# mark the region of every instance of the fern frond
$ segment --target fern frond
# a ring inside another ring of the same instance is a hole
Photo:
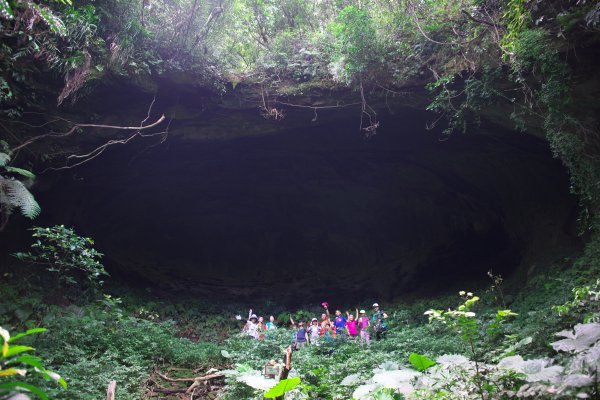
[[[22,214],[23,215],[28,218],[33,219],[38,216],[41,211],[41,209],[34,197],[21,181],[0,177],[0,191],[3,192],[3,203],[7,205],[9,209],[14,208],[19,208]]]
[[[64,24],[61,19],[56,16],[51,10],[43,6],[37,4],[31,1],[29,4],[31,8],[35,10],[43,21],[47,24],[51,31],[61,36],[65,36],[67,32],[66,28]]]
[[[3,167],[7,165],[11,158],[10,157],[8,154],[0,152],[0,167]],[[2,0],[0,0],[1,3]]]

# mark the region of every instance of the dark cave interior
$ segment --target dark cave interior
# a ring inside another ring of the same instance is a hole
[[[235,298],[276,296],[289,302],[318,301],[324,293],[346,300],[361,298],[391,298],[423,288],[454,289],[466,281],[484,279],[488,269],[507,276],[532,267],[532,263],[561,257],[578,244],[576,229],[577,202],[569,193],[568,176],[558,160],[553,159],[545,140],[485,124],[472,133],[441,140],[439,132],[424,130],[433,115],[407,108],[382,117],[379,132],[368,140],[358,129],[356,116],[319,124],[282,128],[279,132],[214,140],[176,134],[185,127],[174,124],[170,139],[153,148],[142,142],[112,149],[97,159],[77,169],[42,175],[36,194],[44,210],[36,225],[66,224],[82,235],[93,237],[112,277],[138,285]],[[23,250],[29,239],[13,231],[21,239],[1,244],[3,252]]]

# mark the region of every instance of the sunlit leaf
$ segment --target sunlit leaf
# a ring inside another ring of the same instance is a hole
[[[415,353],[411,353],[409,356],[409,361],[418,371],[422,372],[435,365],[436,363],[428,358],[419,354]]]
[[[13,364],[21,363],[32,366],[41,369],[45,368],[44,367],[41,358],[35,356],[29,355],[23,355],[11,360],[10,363]]]
[[[23,389],[27,391],[31,392],[37,395],[43,400],[48,400],[48,397],[45,392],[36,386],[24,382],[20,382],[8,382],[0,384],[0,389]]]
[[[19,375],[23,376],[26,375],[27,371],[22,369],[9,368],[9,369],[4,370],[0,370],[0,377],[4,377],[8,376]]]
[[[273,387],[265,393],[264,398],[275,398],[283,395],[294,388],[299,385],[301,381],[299,377],[293,377],[295,378],[284,379],[280,381]]]
[[[22,337],[27,336],[33,334],[39,333],[47,331],[47,328],[33,328],[21,333],[19,333],[10,338],[9,342],[12,342]]]
[[[9,347],[7,353],[6,351],[5,357],[9,357],[20,353],[29,351],[34,350],[34,348],[29,346],[22,346],[18,345],[20,346],[11,346]]]

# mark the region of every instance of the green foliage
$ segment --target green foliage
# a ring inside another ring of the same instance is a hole
[[[15,208],[19,209],[22,215],[28,218],[33,219],[37,217],[42,210],[34,197],[28,189],[25,182],[16,178],[19,177],[26,180],[35,178],[35,176],[31,171],[21,168],[10,166],[11,156],[6,142],[0,140],[0,212],[2,219],[0,226],[4,225]]]
[[[50,228],[34,227],[32,236],[37,239],[31,247],[32,251],[25,253],[16,253],[15,256],[20,260],[45,266],[47,271],[57,275],[58,281],[62,284],[75,285],[84,278],[93,286],[102,284],[102,277],[108,275],[100,261],[102,254],[93,248],[94,242],[91,238],[78,236],[73,230],[62,225],[58,225]]]
[[[3,343],[2,348],[2,353],[0,359],[0,395],[6,396],[16,393],[33,393],[43,400],[47,400],[48,396],[45,391],[41,389],[36,385],[18,380],[14,380],[16,377],[29,378],[33,375],[41,377],[47,381],[52,381],[58,383],[63,389],[67,389],[67,383],[60,375],[45,368],[43,359],[37,356],[30,354],[35,349],[31,346],[17,345],[11,344],[24,337],[47,331],[45,328],[36,328],[25,331],[12,336],[6,329],[0,327],[0,334]]]
[[[503,17],[505,21],[507,32],[502,37],[501,42],[501,46],[505,54],[509,55],[514,55],[521,34],[525,29],[527,25],[531,20],[530,12],[528,8],[528,0],[508,0]]]
[[[426,357],[416,353],[411,353],[408,359],[414,368],[420,372],[422,372],[435,365],[436,363]]]
[[[42,210],[34,197],[23,182],[12,177],[5,176],[0,174],[0,208],[3,218],[8,218],[12,213],[15,208],[19,209],[22,215],[30,219],[36,218]],[[9,173],[16,173],[23,176],[31,173],[29,171],[10,167],[4,167],[5,171]]]
[[[265,398],[276,398],[283,395],[293,389],[301,383],[300,378],[296,377],[281,380],[273,387],[267,391],[264,395]]]
[[[370,16],[365,9],[352,5],[344,8],[339,14],[335,22],[330,26],[335,39],[335,48],[337,59],[333,61],[344,65],[340,75],[340,79],[349,82],[353,80],[357,80],[367,71],[370,61],[375,57],[377,37]]]
[[[14,18],[14,14],[11,7],[10,6],[9,2],[6,0],[0,0],[0,16],[6,18]]]
[[[63,393],[54,391],[49,392],[57,399],[88,398],[101,398],[106,389],[106,383],[113,379],[118,380],[117,395],[126,398],[139,398],[143,382],[155,365],[167,364],[196,369],[213,365],[222,360],[219,347],[210,343],[193,343],[186,339],[174,337],[174,323],[169,321],[158,323],[128,316],[119,319],[111,309],[106,310],[92,306],[88,306],[83,309],[74,308],[60,314],[49,314],[49,323],[52,327],[53,335],[51,339],[37,342],[37,347],[52,363],[59,372],[70,378],[69,389]],[[59,353],[56,348],[56,343],[64,343]]]
[[[583,319],[583,323],[600,322],[600,279],[597,279],[596,282],[590,285],[581,286],[577,286],[572,289],[573,297],[572,299],[560,305],[553,306],[553,310],[557,312],[561,316],[575,314],[577,320]]]
[[[461,303],[456,309],[444,310],[451,297],[427,298],[411,304],[402,304],[388,307],[390,332],[385,340],[372,342],[368,349],[356,342],[340,340],[306,347],[294,353],[292,374],[303,382],[287,392],[286,398],[352,398],[355,393],[369,393],[355,398],[410,399],[456,398],[460,393],[468,394],[467,398],[481,398],[481,392],[489,398],[508,399],[511,393],[547,389],[548,384],[532,381],[540,376],[561,381],[561,391],[552,398],[573,398],[575,389],[566,383],[575,378],[588,382],[588,378],[574,377],[569,369],[590,354],[588,343],[593,332],[587,327],[564,330],[561,334],[574,336],[556,342],[555,333],[562,328],[561,320],[548,313],[551,303],[563,302],[560,287],[567,293],[572,277],[580,274],[578,263],[576,267],[552,272],[553,279],[530,279],[530,284],[511,305],[520,315],[492,308],[493,298],[463,293]],[[279,361],[290,343],[293,330],[283,328],[268,333],[264,340],[254,340],[239,334],[239,323],[232,318],[242,305],[215,305],[177,300],[173,303],[157,301],[156,297],[125,292],[109,295],[94,303],[73,304],[67,307],[47,306],[37,292],[23,288],[33,300],[34,313],[51,330],[52,336],[38,338],[27,345],[34,348],[59,374],[69,377],[69,389],[40,386],[52,399],[102,398],[108,380],[117,379],[117,395],[126,398],[139,398],[144,389],[144,383],[153,369],[165,370],[170,366],[189,369],[229,368],[225,388],[219,395],[224,399],[261,399],[276,382],[263,379],[261,372],[269,360]],[[5,324],[9,315],[14,324],[22,324],[8,304],[21,296],[13,287],[0,292],[0,323]],[[421,311],[429,307],[440,310],[449,323],[427,324]],[[188,330],[189,324],[199,326],[204,338],[196,343],[176,335],[196,333]],[[564,353],[559,358],[547,345],[552,341]],[[226,340],[217,344],[221,335],[215,333],[227,326]],[[458,322],[462,318],[475,320],[476,334],[470,324]],[[316,310],[300,310],[293,315],[312,315]],[[470,351],[470,339],[475,339],[476,353]],[[31,304],[20,301],[19,308],[30,308]],[[469,331],[464,334],[449,327],[456,323],[457,329]],[[554,357],[553,363],[545,359],[550,356]],[[273,305],[258,307],[269,310]],[[577,353],[569,352],[576,345]],[[411,367],[425,371],[418,373]]]

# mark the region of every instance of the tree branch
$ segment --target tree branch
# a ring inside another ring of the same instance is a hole
[[[463,9],[461,12],[466,15],[469,19],[477,23],[478,23],[484,24],[495,28],[498,26],[495,23],[480,19],[474,17],[467,11]]]
[[[96,124],[74,124],[72,128],[67,131],[63,133],[50,133],[38,136],[31,138],[23,143],[12,149],[11,148],[11,152],[15,152],[38,141],[39,140],[50,137],[56,138],[65,137],[70,135],[74,133],[77,129],[84,128],[116,129],[117,130],[135,130],[139,131],[149,129],[157,126],[163,122],[166,118],[164,113],[159,119],[150,125],[133,127],[119,126]]]

